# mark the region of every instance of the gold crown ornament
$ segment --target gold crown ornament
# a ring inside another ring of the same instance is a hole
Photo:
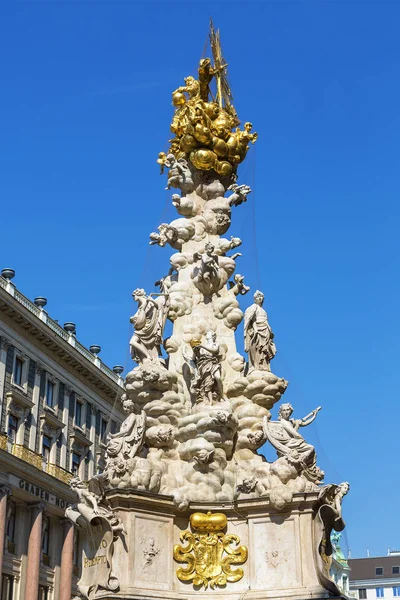
[[[227,518],[225,514],[221,513],[213,513],[209,512],[205,513],[196,512],[191,515],[189,520],[192,528],[199,531],[207,531],[214,532],[223,530],[227,525]]]

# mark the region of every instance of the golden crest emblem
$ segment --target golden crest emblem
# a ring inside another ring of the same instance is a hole
[[[233,569],[231,565],[242,564],[247,560],[248,554],[247,548],[240,544],[240,538],[234,534],[225,534],[221,531],[227,526],[227,517],[222,513],[199,513],[191,514],[190,521],[192,531],[186,531],[181,534],[180,539],[186,546],[174,545],[174,561],[187,563],[186,567],[177,568],[177,577],[182,581],[193,581],[193,585],[202,586],[207,589],[209,585],[213,589],[217,586],[224,586],[228,582],[237,582],[243,577],[243,568]]]

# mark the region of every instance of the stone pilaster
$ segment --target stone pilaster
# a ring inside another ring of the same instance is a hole
[[[29,448],[36,452],[36,446],[38,423],[39,403],[40,387],[41,373],[43,372],[43,368],[40,364],[36,364],[34,385],[32,397],[33,406],[32,411],[32,419],[30,431],[29,442]]]
[[[4,409],[4,389],[5,383],[6,367],[7,353],[8,343],[6,339],[2,337],[0,340],[0,425],[2,421],[2,412]]]

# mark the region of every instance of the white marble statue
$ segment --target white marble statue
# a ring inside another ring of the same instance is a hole
[[[229,281],[229,288],[230,290],[235,296],[240,295],[244,295],[248,293],[249,290],[250,292],[250,287],[245,284],[244,283],[244,276],[239,274],[235,274],[233,281]]]
[[[215,281],[219,281],[220,272],[219,267],[219,259],[217,254],[215,251],[215,246],[211,243],[207,243],[203,253],[197,252],[193,255],[194,260],[199,262],[199,266],[197,268],[196,277],[197,281],[207,283],[211,285]]]
[[[107,449],[107,456],[112,457],[120,456],[123,459],[133,458],[140,450],[143,444],[145,431],[146,415],[144,411],[136,412],[135,403],[124,394],[122,398],[122,403],[123,409],[127,416],[120,427],[119,431],[113,434],[108,434]]]
[[[143,289],[137,289],[132,293],[134,300],[138,302],[138,310],[130,320],[134,327],[134,333],[130,341],[131,356],[136,362],[141,363],[146,360],[157,361],[161,353],[162,336],[165,324],[168,307],[168,297],[163,294],[154,299],[151,295],[147,295]]]
[[[274,357],[276,353],[276,349],[274,341],[274,335],[268,321],[268,317],[266,312],[263,307],[264,299],[264,294],[257,290],[254,295],[254,304],[249,307],[245,312],[244,319],[245,349],[249,356],[249,370],[270,371],[270,362]]]
[[[169,168],[168,181],[166,188],[167,191],[172,187],[179,188],[183,190],[188,191],[192,189],[194,184],[193,183],[192,175],[187,161],[183,158],[176,159],[173,154],[168,154],[164,163],[165,167]]]
[[[233,193],[228,199],[231,206],[238,206],[243,203],[247,201],[247,195],[251,193],[251,188],[246,185],[239,185],[235,183],[229,186],[228,190],[233,191]]]
[[[308,415],[302,419],[292,419],[291,416],[294,410],[291,404],[286,403],[281,405],[279,410],[278,421],[270,421],[267,416],[264,419],[264,431],[265,437],[277,450],[278,456],[286,458],[289,462],[297,467],[311,481],[317,483],[323,478],[323,472],[316,466],[316,456],[315,449],[312,445],[307,443],[299,432],[299,428],[307,426],[313,422],[321,408],[320,406],[314,410]]]
[[[217,342],[216,332],[208,331],[205,337],[205,342],[201,344],[197,344],[193,346],[193,361],[195,368],[195,372],[192,383],[191,390],[198,402],[202,401],[211,405],[216,400],[221,400],[223,397],[223,386],[221,376],[221,349]]]

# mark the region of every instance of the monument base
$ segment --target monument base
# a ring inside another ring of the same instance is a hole
[[[154,600],[212,599],[227,600],[281,600],[286,597],[295,600],[320,600],[328,598],[345,598],[337,592],[322,587],[318,543],[320,532],[315,521],[315,507],[318,493],[295,494],[291,503],[281,513],[272,507],[267,497],[236,502],[234,506],[229,503],[192,503],[186,512],[178,512],[170,497],[129,490],[116,490],[107,493],[107,500],[114,513],[124,526],[125,532],[114,541],[110,568],[114,576],[112,591],[100,587],[88,596],[94,599]],[[86,552],[90,559],[84,559],[82,582],[88,569],[99,569],[99,581],[103,562],[101,542],[96,549],[93,542]],[[202,545],[193,533],[193,522],[188,519],[194,513],[202,513],[211,523],[205,537],[209,541]],[[228,520],[223,532],[216,534],[212,520],[215,512]],[[224,549],[219,554],[212,539],[219,535]],[[225,556],[225,571],[219,576]],[[183,554],[187,560],[174,560]],[[224,572],[228,573],[228,581],[224,581]],[[187,537],[181,537],[187,531]]]

